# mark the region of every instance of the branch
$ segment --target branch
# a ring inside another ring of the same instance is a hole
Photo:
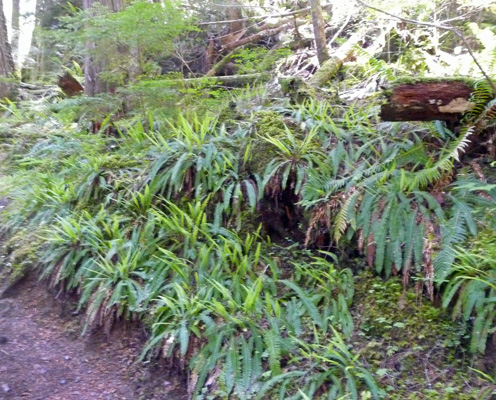
[[[278,14],[268,15],[257,17],[249,17],[240,19],[230,20],[216,21],[199,23],[198,26],[201,26],[214,25],[232,23],[237,22],[241,22],[256,19],[262,19],[277,18],[289,16],[292,16],[300,14],[307,13],[310,11],[310,7],[306,7],[301,9],[283,14]]]
[[[353,13],[350,12],[347,17],[346,21],[344,23],[335,34],[328,42],[327,44],[328,46],[330,45],[336,40],[346,27],[350,21],[353,14]]]
[[[451,26],[432,23],[426,22],[405,18],[399,16],[380,9],[370,5],[366,3],[361,0],[355,0],[363,6],[405,22],[414,24],[422,26],[426,26],[448,31],[452,32],[461,39],[475,63],[491,87],[494,93],[496,94],[496,84],[492,80],[487,74],[478,61],[475,56],[469,44],[462,33],[457,30]]]
[[[264,25],[264,29],[259,32],[252,35],[228,44],[223,47],[220,51],[231,51],[235,49],[248,43],[259,40],[265,37],[275,35],[283,29],[289,24],[293,22],[292,18],[290,21],[286,20],[283,20],[276,24],[268,24]]]
[[[230,62],[233,56],[237,53],[238,49],[239,48],[236,48],[230,52],[213,66],[206,74],[205,76],[210,77],[217,75],[218,72]]]

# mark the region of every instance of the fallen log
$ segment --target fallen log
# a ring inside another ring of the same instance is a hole
[[[463,114],[473,109],[476,104],[470,101],[471,96],[474,90],[472,85],[466,80],[434,80],[400,84],[393,88],[386,104],[382,105],[380,116],[383,121],[427,121],[438,120],[454,122],[460,119]]]
[[[77,95],[82,94],[84,90],[83,86],[70,74],[67,70],[64,75],[60,76],[58,81],[58,85],[62,91],[66,96],[71,97]]]

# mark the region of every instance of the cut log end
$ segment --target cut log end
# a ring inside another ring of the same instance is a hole
[[[84,89],[82,85],[67,71],[65,74],[59,77],[58,85],[61,89],[64,94],[69,97],[75,96],[83,93]]]
[[[400,85],[394,88],[388,102],[381,107],[381,112],[380,117],[385,121],[429,121],[433,120],[456,121],[465,113],[471,110],[476,105],[469,100],[474,89],[463,81],[447,81],[445,82],[424,82]]]

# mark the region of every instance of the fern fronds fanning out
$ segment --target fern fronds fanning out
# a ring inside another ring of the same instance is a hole
[[[419,171],[413,172],[402,170],[402,186],[404,190],[424,189],[429,185],[439,180],[443,175],[443,174],[452,170],[454,161],[460,161],[460,157],[465,151],[471,142],[471,137],[476,131],[476,126],[471,126],[465,130],[465,131],[458,139],[453,142],[445,153],[435,164],[430,167],[425,168]]]
[[[485,78],[476,82],[470,100],[474,105],[472,109],[466,116],[464,119],[466,123],[473,124],[475,121],[480,119],[488,102],[494,94],[492,88],[489,83]]]

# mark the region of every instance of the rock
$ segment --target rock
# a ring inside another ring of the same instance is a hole
[[[67,361],[71,360],[72,357],[67,355],[63,357],[65,358],[64,359]]]
[[[10,389],[9,385],[5,384],[2,384],[1,386],[4,393],[6,393],[10,392],[11,388]]]
[[[66,385],[67,381],[65,379],[61,379],[63,380],[60,380],[60,384],[62,385]]]

